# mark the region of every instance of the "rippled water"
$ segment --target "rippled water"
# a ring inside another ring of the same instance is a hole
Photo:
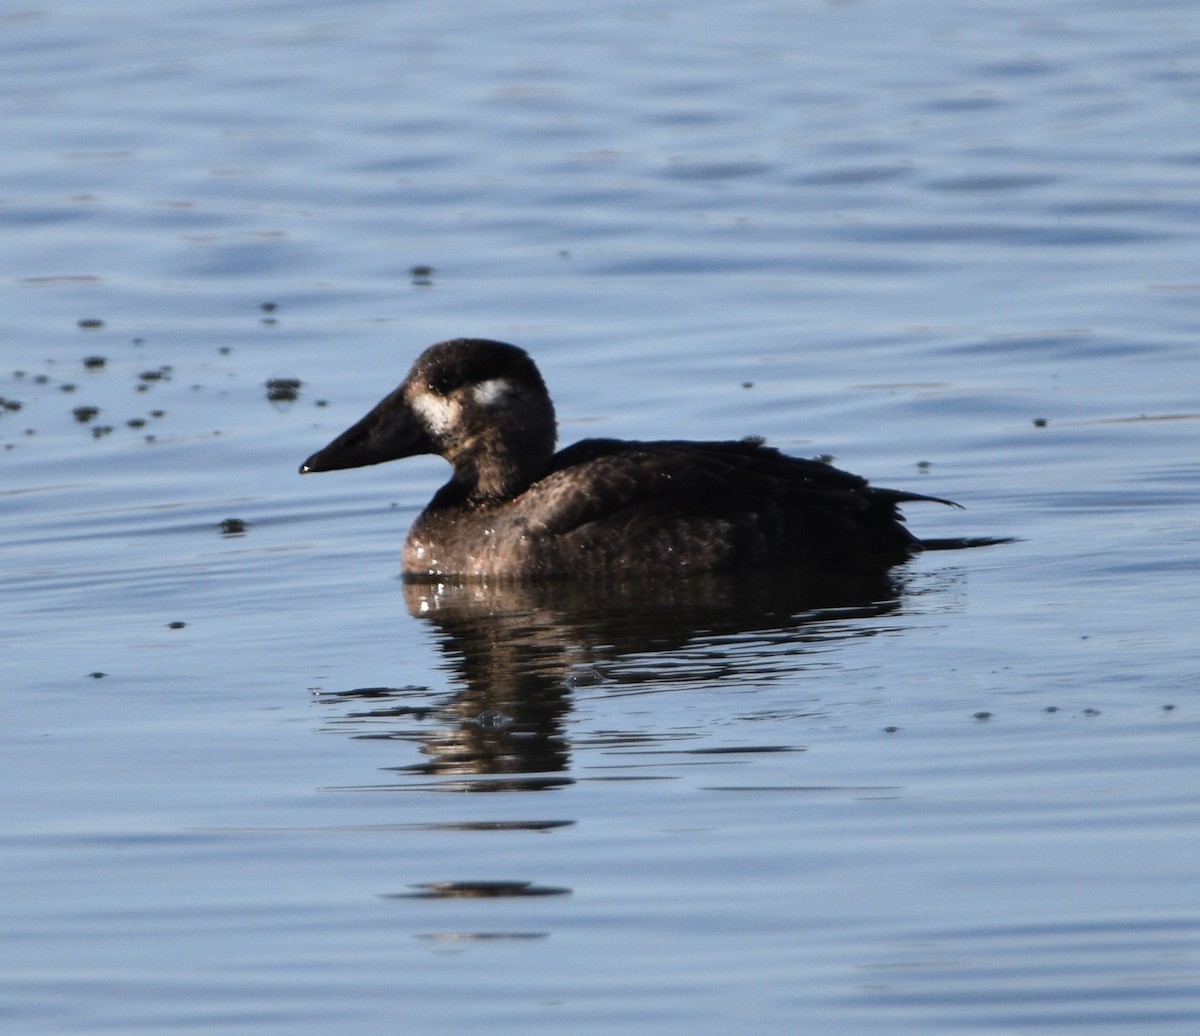
[[[0,16],[0,284],[0,626],[3,939],[0,1019],[20,1032],[628,1031],[1190,1033],[1200,1021],[1196,609],[1200,559],[1198,17],[1188,3],[971,5],[598,3],[582,9],[531,1],[497,7],[391,3],[113,6],[67,2]],[[403,531],[446,474],[436,459],[298,479],[296,465],[393,387],[425,344],[460,334],[512,339],[535,354],[556,397],[564,443],[587,435],[767,438],[798,455],[826,454],[875,482],[959,499],[967,511],[908,508],[920,536],[1012,535],[1014,545],[918,558],[885,580],[809,593],[756,581],[708,581],[615,594],[407,587],[396,577]]]

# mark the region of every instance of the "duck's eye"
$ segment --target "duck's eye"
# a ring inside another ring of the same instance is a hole
[[[447,375],[440,375],[429,379],[426,384],[428,389],[434,394],[445,397],[457,386],[453,379]]]

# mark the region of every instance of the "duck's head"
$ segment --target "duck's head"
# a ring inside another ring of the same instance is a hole
[[[543,473],[555,447],[556,425],[554,409],[539,371],[526,353],[514,345],[482,339],[456,339],[430,346],[417,360],[403,383],[354,425],[300,465],[302,474],[370,465],[421,454],[435,454],[448,460],[454,468],[454,480],[470,498],[492,498],[516,495]]]

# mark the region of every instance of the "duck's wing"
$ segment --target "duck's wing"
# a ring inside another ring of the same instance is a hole
[[[914,500],[937,500],[917,494],[871,488],[865,479],[821,462],[787,456],[754,440],[716,442],[585,440],[556,455],[550,472],[522,495],[520,509],[530,531],[543,536],[580,540],[601,527],[625,542],[712,552],[714,561],[753,553],[786,555],[790,549],[807,554],[905,550],[916,542],[900,523],[897,503]]]

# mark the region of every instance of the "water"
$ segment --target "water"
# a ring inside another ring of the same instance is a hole
[[[4,940],[0,1019],[19,1032],[629,1031],[1194,1033],[1200,1015],[1195,604],[1200,552],[1197,397],[1200,21],[1188,3],[1032,5],[742,4],[594,4],[584,10],[530,1],[520,6],[163,4],[141,13],[80,1],[10,13],[0,21],[3,306],[0,310],[0,532]],[[403,531],[446,474],[436,459],[298,479],[296,465],[391,389],[423,346],[456,334],[503,338],[532,350],[552,387],[567,442],[586,435],[767,438],[798,455],[828,454],[875,482],[959,499],[967,511],[908,508],[919,535],[1016,535],[1004,548],[920,557],[884,583],[807,596],[756,582],[661,588],[633,599],[413,590],[396,577]],[[276,378],[302,381],[294,403],[267,398]]]

